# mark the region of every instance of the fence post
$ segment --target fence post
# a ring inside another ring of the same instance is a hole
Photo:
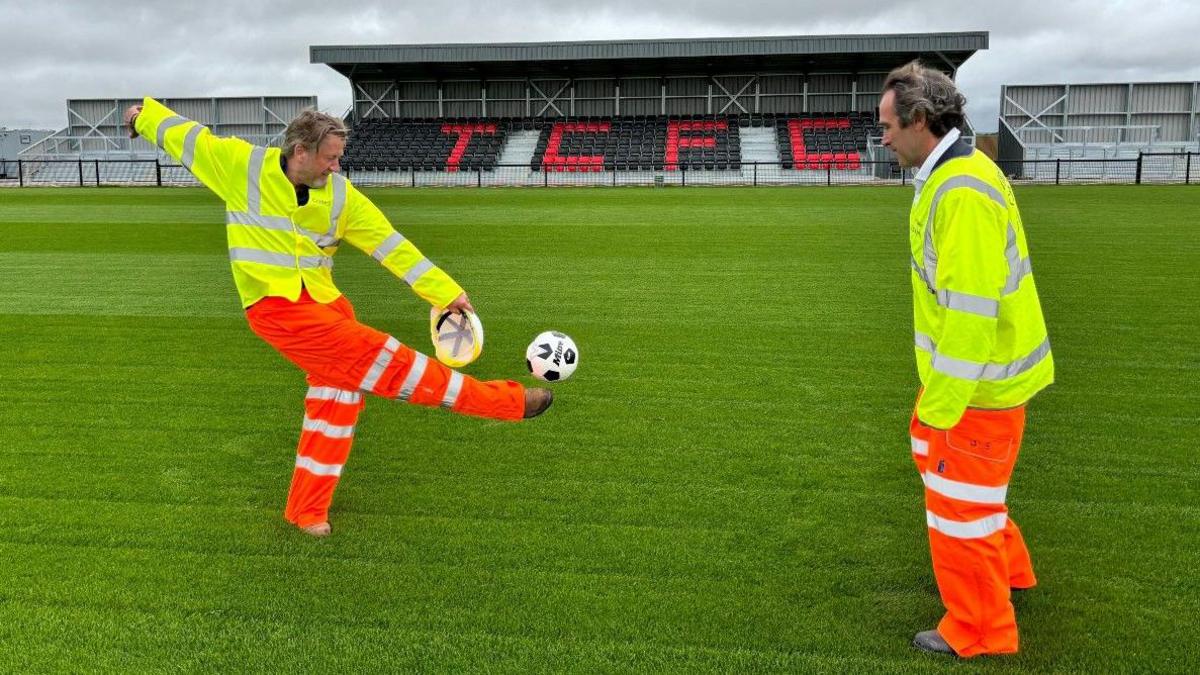
[[[681,187],[686,187],[686,172],[687,174],[686,168],[682,165],[680,165]]]
[[[612,185],[615,187],[617,184],[617,173],[615,169],[615,167],[612,173]]]
[[[832,169],[831,165],[827,165],[827,186],[831,186],[831,171]]]
[[[541,167],[543,178],[543,186],[548,188],[548,172],[544,163]]]
[[[1061,162],[1061,158],[1056,158],[1056,163],[1055,184],[1060,186]]]
[[[156,186],[161,188],[162,184],[161,165],[157,157],[155,160],[156,178]]]
[[[1136,184],[1140,185],[1142,183],[1143,161],[1143,153],[1139,150],[1136,167],[1135,185]]]
[[[410,181],[411,187],[416,187],[416,169],[414,168],[410,170]]]
[[[481,187],[482,185],[482,168],[478,168],[477,171],[477,187]]]
[[[82,187],[84,186],[84,180],[82,159],[81,157],[78,161],[79,181],[79,186]]]
[[[23,160],[19,159],[17,160],[18,168],[18,175],[19,187],[24,187],[23,176]]]
[[[99,169],[99,161],[97,158],[94,162],[95,172],[96,186],[99,187],[101,186]]]
[[[1190,185],[1190,170],[1191,166],[1192,152],[1188,151],[1186,156],[1185,171],[1185,185]]]
[[[753,186],[757,187],[757,176],[758,162],[756,161],[753,165]]]

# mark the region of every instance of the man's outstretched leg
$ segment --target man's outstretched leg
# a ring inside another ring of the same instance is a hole
[[[460,414],[512,421],[536,416],[549,407],[553,398],[550,390],[537,388],[527,389],[517,382],[504,380],[482,381],[453,370],[433,359],[404,345],[393,337],[388,336],[358,386],[363,391],[420,405],[444,408]]]
[[[343,468],[350,452],[356,423],[364,404],[362,393],[329,386],[313,385],[308,389],[305,399],[305,415],[298,447],[295,468],[285,511],[286,519],[312,536],[325,536],[329,534],[328,511]],[[310,377],[310,382],[318,381]]]

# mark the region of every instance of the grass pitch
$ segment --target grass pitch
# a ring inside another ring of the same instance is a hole
[[[627,189],[371,191],[398,228],[468,289],[488,331],[484,354],[468,374],[524,379],[523,348],[542,329],[567,331],[581,347],[580,368],[545,416],[524,424],[492,423],[376,399],[368,404],[334,505],[334,537],[314,542],[280,517],[302,416],[303,376],[247,330],[229,274],[220,202],[200,189],[0,190],[0,336],[6,349],[0,391],[0,670],[205,671],[926,671],[947,663],[912,651],[908,640],[942,615],[928,560],[920,482],[911,463],[906,426],[915,390],[905,221],[911,189]],[[1023,639],[1019,656],[969,661],[968,670],[1197,672],[1200,518],[1199,193],[1195,187],[1019,187],[1059,382],[1035,400],[1008,502],[1029,543],[1042,585],[1015,600]],[[349,246],[338,254],[335,277],[363,320],[428,351],[427,308],[401,283]]]

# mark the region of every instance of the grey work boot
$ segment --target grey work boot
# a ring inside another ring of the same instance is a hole
[[[945,654],[956,655],[956,653],[950,645],[945,641],[937,630],[933,629],[920,632],[915,635],[913,642],[913,646],[922,651],[932,653],[941,653]]]
[[[331,533],[331,525],[327,522],[321,522],[298,528],[304,533],[317,538],[321,538],[329,536]]]
[[[546,388],[527,388],[525,391],[525,408],[523,416],[526,419],[538,416],[551,406],[553,399],[553,394],[551,390]]]

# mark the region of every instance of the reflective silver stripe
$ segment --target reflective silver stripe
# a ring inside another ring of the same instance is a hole
[[[341,426],[333,425],[324,420],[312,419],[306,416],[303,423],[303,430],[318,433],[333,439],[343,439],[352,438],[354,433],[354,426]]]
[[[342,404],[355,405],[362,401],[362,394],[358,392],[342,390],[334,387],[323,387],[311,386],[307,392],[305,398],[311,400],[332,400]]]
[[[414,360],[397,396],[401,400],[407,401],[411,396],[423,375],[428,363],[428,357],[418,352],[415,356]]]
[[[462,374],[456,371],[451,371],[451,376],[444,396],[441,402],[441,407],[449,409],[453,407],[458,397],[462,387],[464,379]]]
[[[341,174],[333,173],[330,177],[332,192],[332,201],[330,215],[330,228],[326,235],[317,241],[317,245],[324,247],[335,245],[340,242],[336,239],[338,222],[346,201],[347,189],[346,179]]]
[[[914,335],[915,348],[932,353],[932,367],[940,372],[963,379],[993,381],[1008,379],[1026,372],[1042,361],[1050,352],[1050,344],[1048,336],[1037,348],[1024,357],[1006,364],[987,363],[981,364],[971,361],[953,358],[937,352],[937,346],[930,336],[915,330]]]
[[[1034,367],[1050,353],[1050,344],[1048,336],[1035,350],[1025,357],[1007,364],[989,364],[984,368],[983,379],[991,381],[1007,379],[1020,374]]]
[[[294,228],[290,219],[285,217],[259,215],[243,212],[227,211],[227,224],[255,227],[271,230],[294,232]]]
[[[928,441],[910,436],[911,441],[912,453],[917,455],[924,456],[928,456]]]
[[[261,213],[261,198],[260,179],[265,159],[266,148],[255,146],[251,153],[248,167],[247,212],[256,215]]]
[[[999,301],[970,294],[947,290],[938,290],[936,294],[938,304],[948,309],[969,313],[991,318],[996,318],[999,314]]]
[[[363,379],[359,386],[359,390],[374,392],[374,389],[379,379],[393,358],[395,351],[399,348],[400,343],[396,338],[389,336],[387,340],[378,353],[374,362],[368,372]]]
[[[181,164],[190,171],[194,161],[194,156],[196,144],[203,127],[197,123],[187,133],[184,140],[183,151],[181,158]]]
[[[964,539],[975,539],[982,538],[1003,530],[1006,525],[1008,517],[1006,513],[999,513],[980,519],[972,521],[955,521],[938,516],[927,510],[927,526],[953,538]]]
[[[344,465],[333,465],[320,463],[308,457],[298,455],[296,461],[296,467],[304,469],[315,475],[322,476],[340,476]]]
[[[933,243],[933,226],[939,204],[943,196],[950,190],[962,187],[970,188],[984,194],[997,203],[1007,213],[1008,207],[1003,195],[997,189],[978,178],[967,175],[958,175],[950,178],[939,185],[932,199],[926,225],[924,247],[924,260],[925,276],[928,285],[932,288],[936,285],[936,272],[938,256]]]
[[[1019,290],[1020,284],[1024,277],[1032,273],[1030,259],[1027,257],[1020,260],[1014,268],[1010,269],[1010,273],[1007,281],[1002,293],[1006,295],[1015,292]]]
[[[915,259],[910,257],[910,261],[913,269],[924,283],[931,293],[935,290],[931,280],[927,277],[924,269],[919,265]]]
[[[927,488],[931,491],[950,498],[976,503],[985,504],[1004,505],[1008,486],[988,487],[950,480],[936,473],[926,471],[923,475],[923,480]]]
[[[178,116],[171,116],[162,121],[159,125],[156,134],[156,141],[159,148],[165,149],[165,136],[168,129],[188,123],[191,120]]]
[[[333,265],[333,261],[332,257],[323,255],[318,255],[314,256],[301,256],[297,258],[298,267],[302,269],[323,268],[328,268],[332,269]]]
[[[248,262],[293,268],[297,266],[296,256],[271,252],[258,249],[234,247],[229,249],[229,256],[231,261]]]
[[[915,346],[925,352],[932,352],[936,350],[936,346],[931,337],[918,331],[915,331]]]
[[[975,381],[981,380],[985,369],[985,364],[955,358],[934,351],[931,364],[934,370],[961,379]]]
[[[375,251],[370,255],[378,261],[381,262],[392,252],[405,241],[405,237],[394,232],[386,238]]]
[[[403,280],[411,286],[415,284],[420,277],[434,267],[433,263],[426,258],[423,258],[406,273]]]

